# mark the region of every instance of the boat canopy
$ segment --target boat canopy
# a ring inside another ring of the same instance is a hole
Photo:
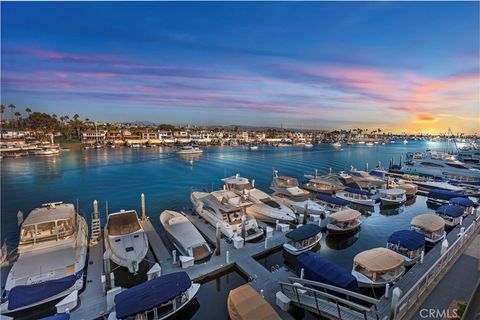
[[[362,215],[359,211],[352,209],[347,209],[345,210],[340,211],[330,214],[330,218],[338,222],[344,222],[351,221],[357,219]]]
[[[55,204],[57,205],[33,209],[30,213],[26,218],[22,225],[23,226],[33,225],[41,223],[49,222],[57,220],[67,220],[75,218],[75,209],[73,204]]]
[[[440,217],[436,215],[432,214],[420,214],[422,215],[415,216],[411,221],[411,225],[414,226],[418,227],[425,230],[429,232],[433,232],[438,231],[445,227],[445,221]]]
[[[12,288],[8,295],[8,309],[12,310],[33,304],[41,301],[61,293],[74,285],[77,279],[75,275],[70,275],[62,278],[29,285],[19,285]]]
[[[449,201],[450,204],[459,205],[465,207],[470,207],[474,206],[474,202],[468,198],[460,197],[454,197],[456,198],[451,198]]]
[[[344,191],[351,193],[362,195],[372,196],[373,194],[367,191],[355,188],[353,188],[347,187],[349,188],[345,188]]]
[[[329,260],[313,252],[305,252],[298,256],[296,260],[296,273],[299,277],[302,268],[304,271],[304,275],[305,279],[319,282],[331,285],[352,291],[358,291],[357,280],[349,271]]]
[[[441,205],[436,211],[436,213],[442,215],[446,215],[453,218],[459,217],[463,215],[464,213],[464,208],[456,205]]]
[[[229,315],[232,320],[266,319],[273,320],[280,320],[281,318],[269,303],[263,298],[248,284],[245,284],[230,291],[227,303],[228,305]]]
[[[287,233],[285,236],[290,239],[294,241],[302,241],[312,237],[316,235],[321,232],[321,227],[315,224],[307,224],[305,225],[301,226],[294,230]]]
[[[372,272],[386,272],[391,271],[397,269],[403,265],[404,261],[404,257],[396,252],[392,250],[385,248],[380,247],[361,252],[354,257],[354,263]]]
[[[187,290],[191,285],[193,283],[186,272],[177,272],[158,277],[125,290],[115,296],[115,309],[117,318],[125,318],[139,314],[168,302]]]
[[[445,200],[449,200],[453,198],[467,198],[468,200],[468,196],[460,193],[441,189],[433,189],[428,193],[428,198],[431,198]]]
[[[42,318],[39,320],[69,320],[70,318],[70,314],[68,313],[59,313],[61,314],[56,314],[52,316],[44,317],[46,318]]]
[[[320,194],[316,196],[319,200],[327,202],[333,204],[341,206],[346,206],[350,204],[348,201],[340,198],[330,196],[328,195]]]
[[[387,241],[393,244],[398,244],[403,247],[411,251],[416,250],[424,246],[425,242],[424,235],[412,230],[401,230],[395,232],[391,234]]]
[[[368,173],[372,176],[378,177],[383,179],[385,177],[385,173],[386,172],[377,170],[373,170]]]

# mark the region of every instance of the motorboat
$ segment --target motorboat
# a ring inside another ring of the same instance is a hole
[[[204,153],[202,152],[204,151],[197,146],[188,145],[178,148],[180,149],[175,152],[180,155],[193,154],[197,154]]]
[[[346,185],[352,187],[359,188],[365,190],[370,190],[383,188],[385,186],[386,182],[382,179],[377,176],[371,175],[369,172],[356,169],[352,166],[349,173],[341,173],[339,176],[342,182]]]
[[[231,290],[228,295],[227,304],[229,319],[234,320],[248,320],[252,319],[267,320],[281,320],[281,318],[272,306],[249,284],[245,284],[241,286]]]
[[[437,209],[435,213],[442,218],[445,222],[446,227],[451,228],[452,228],[458,225],[461,221],[464,214],[464,208],[457,205],[447,204],[441,206]]]
[[[304,144],[304,148],[313,148],[314,145],[312,143],[308,142]]]
[[[250,145],[249,148],[251,151],[255,151],[258,150],[259,146],[258,148],[258,145]]]
[[[140,262],[144,260],[148,250],[148,239],[135,210],[121,210],[120,212],[112,213],[107,216],[107,222],[104,231],[105,250],[109,253],[110,259],[118,265],[123,267],[128,268],[129,272],[134,274],[138,271]]]
[[[376,200],[372,197],[375,196],[371,193],[367,191],[359,189],[347,187],[343,191],[337,192],[336,197],[350,202],[356,204],[358,204],[368,206],[374,206],[376,202]]]
[[[404,144],[408,144],[408,139],[407,141],[406,139],[401,142]]]
[[[463,216],[465,217],[471,214],[474,214],[475,207],[475,203],[471,200],[468,198],[460,197],[457,197],[449,199],[449,204],[457,205],[460,206],[464,208],[464,212]]]
[[[60,150],[56,148],[45,148],[35,151],[35,155],[44,156],[56,155],[60,153]]]
[[[263,235],[263,230],[259,227],[255,218],[246,215],[244,207],[239,207],[227,202],[221,202],[212,194],[204,192],[195,192],[197,191],[191,193],[191,201],[197,214],[203,218],[213,226],[216,227],[218,222],[221,231],[227,238],[232,239],[235,237],[241,237],[248,241],[256,239]]]
[[[303,275],[303,279],[322,283],[354,292],[358,292],[358,288],[357,279],[347,270],[328,259],[312,251],[301,253],[296,259],[295,268],[295,272],[298,277]],[[335,294],[332,290],[331,294]]]
[[[366,146],[374,146],[374,143],[372,142],[368,142],[367,141]]]
[[[195,299],[201,284],[193,283],[187,273],[182,271],[163,275],[122,291],[114,296],[114,311],[108,316],[108,320],[125,319],[156,319],[161,320],[169,318],[176,314],[190,302]]]
[[[331,174],[326,175],[322,176],[317,175],[316,171],[315,176],[309,177],[309,181],[302,186],[303,188],[313,192],[327,194],[332,195],[339,191],[343,190],[345,187],[341,182],[337,175]]]
[[[321,194],[317,195],[315,200],[321,204],[325,209],[325,213],[327,214],[347,209],[350,204],[350,202],[346,200],[339,198],[330,196],[328,195]]]
[[[405,190],[400,188],[395,188],[391,189],[384,189],[379,191],[380,198],[382,205],[387,206],[397,206],[401,205],[406,202],[407,199]]]
[[[411,229],[420,233],[423,234],[428,244],[434,245],[445,238],[445,221],[440,217],[434,214],[423,214],[415,216],[410,223]]]
[[[309,192],[299,187],[299,184],[296,178],[285,176],[278,176],[278,171],[274,169],[273,176],[273,180],[270,187],[274,192],[272,197],[280,203],[282,203],[290,208],[295,212],[300,214],[306,211],[308,215],[321,215],[325,213],[324,207],[311,199]]]
[[[77,213],[73,204],[65,204],[61,202],[45,203],[39,208],[33,209],[21,225],[17,260],[8,274],[2,299],[1,314],[8,314],[38,306],[64,297],[77,290],[81,290],[84,284],[83,280],[88,244],[88,228],[85,218]]]
[[[320,241],[322,237],[321,228],[316,224],[306,224],[300,226],[293,230],[285,234],[286,241],[283,245],[284,250],[293,255],[298,255],[302,253],[310,250],[316,246]]]
[[[208,257],[213,253],[207,242],[191,222],[181,213],[169,210],[165,210],[160,215],[160,222],[170,240],[183,256],[188,256],[194,258],[194,261],[199,261]]]
[[[428,193],[427,198],[427,202],[438,205],[449,204],[450,199],[457,198],[463,198],[468,199],[468,196],[464,194],[445,190],[439,189],[433,189]]]
[[[401,189],[405,191],[406,199],[410,199],[415,197],[418,190],[418,189],[417,185],[408,182],[402,179],[394,178],[396,179],[391,180],[389,179],[387,183],[387,188]]]
[[[425,247],[425,240],[424,235],[415,231],[411,230],[400,230],[391,234],[387,241],[387,248],[396,252],[402,255],[405,258],[404,265],[409,266],[420,260],[421,254]]]
[[[480,170],[472,167],[455,159],[453,156],[429,152],[424,154],[409,156],[409,158],[400,169],[401,172],[406,173],[444,179],[444,180],[475,185],[480,185]]]
[[[390,249],[380,247],[364,251],[355,256],[353,265],[352,274],[357,280],[359,287],[376,288],[380,288],[385,287],[387,283],[391,284],[397,281],[405,272],[404,261],[404,256]]]
[[[328,233],[343,234],[353,232],[359,228],[362,223],[360,219],[361,214],[359,211],[351,209],[344,210],[332,213],[329,218],[331,220],[327,226]]]
[[[225,190],[234,192],[236,194],[243,197],[253,203],[253,205],[247,207],[246,212],[248,215],[254,217],[259,220],[270,223],[274,223],[278,220],[280,222],[291,222],[296,220],[297,218],[293,210],[288,207],[284,204],[276,200],[271,196],[256,188],[253,179],[251,184],[248,179],[241,177],[238,173],[236,175],[222,179]]]
[[[342,147],[342,144],[339,142],[335,142],[331,144],[333,147],[338,148]]]

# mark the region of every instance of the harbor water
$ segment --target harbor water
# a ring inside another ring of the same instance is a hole
[[[192,207],[188,197],[192,190],[213,190],[222,188],[221,178],[239,173],[246,178],[255,179],[255,186],[269,193],[269,186],[272,180],[272,170],[276,169],[280,175],[288,175],[304,181],[303,174],[313,174],[317,168],[320,174],[349,170],[351,165],[363,170],[367,162],[371,170],[380,162],[385,168],[393,157],[397,163],[408,151],[423,151],[427,148],[444,152],[446,145],[438,142],[412,142],[405,144],[399,143],[369,146],[363,145],[346,145],[341,148],[335,148],[329,145],[317,145],[309,149],[300,146],[282,147],[261,146],[253,152],[246,147],[205,147],[203,154],[192,157],[182,157],[176,154],[174,148],[167,147],[84,150],[76,147],[57,156],[9,158],[1,160],[1,234],[9,249],[15,248],[18,241],[17,212],[22,211],[25,216],[35,207],[39,207],[42,203],[60,201],[78,204],[79,210],[89,221],[92,209],[92,201],[97,199],[101,211],[102,225],[105,221],[105,208],[108,201],[108,212],[115,212],[121,209],[134,209],[140,212],[140,194],[145,193],[147,212],[157,230],[162,232],[158,217],[164,209],[188,210]],[[318,252],[346,268],[351,270],[353,257],[361,251],[375,247],[384,247],[388,237],[393,231],[408,228],[412,216],[431,211],[427,206],[425,197],[419,196],[398,209],[383,209],[376,205],[374,209],[363,210],[361,231],[350,237],[345,238],[331,237],[324,234]],[[234,272],[206,282],[199,292],[198,301],[185,312],[185,317],[199,319],[208,314],[215,300],[215,307],[222,305],[219,316],[226,318],[226,298],[229,290],[245,282],[241,276]],[[281,250],[271,256],[258,259],[268,269],[283,267],[286,263]],[[2,287],[7,272],[2,268]]]

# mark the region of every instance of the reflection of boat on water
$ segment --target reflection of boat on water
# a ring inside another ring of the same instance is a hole
[[[280,320],[281,318],[269,303],[253,288],[249,284],[245,284],[230,291],[227,301],[227,304],[229,319],[234,320],[248,320],[253,319],[276,320]]]
[[[172,242],[182,255],[192,257],[196,261],[204,259],[211,255],[212,251],[207,243],[200,233],[190,221],[181,213],[169,210],[165,210],[160,215],[160,221],[166,232]]]
[[[192,165],[195,161],[199,160],[202,156],[202,153],[198,153],[188,154],[177,153],[180,158],[188,163]]]
[[[104,229],[105,237],[105,245],[106,251],[110,252],[110,259],[117,264],[128,269],[132,273],[137,273],[140,263],[146,256],[148,249],[148,239],[141,225],[135,210],[128,210],[130,211],[121,210],[120,212],[109,214],[107,218],[107,223]]]
[[[353,245],[359,238],[359,232],[357,232],[361,229],[357,229],[357,231],[355,232],[344,234],[330,234],[332,233],[327,234],[326,238],[325,239],[325,244],[326,244],[328,248],[336,250],[342,250],[347,248]]]
[[[392,216],[400,214],[404,210],[403,207],[381,206],[379,211],[381,215],[386,216]]]

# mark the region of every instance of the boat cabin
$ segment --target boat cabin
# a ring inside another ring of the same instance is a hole
[[[128,211],[121,211],[117,213],[113,213],[108,215],[108,220],[107,227],[109,236],[120,236],[129,234],[133,233],[142,229],[138,219],[137,212],[133,210]]]
[[[240,224],[242,221],[242,216],[244,215],[243,208],[235,206],[229,203],[220,202],[214,195],[210,194],[202,198],[203,205],[203,209],[208,211],[212,214],[217,216],[220,215],[224,221],[232,225]],[[218,207],[218,211],[214,209]]]
[[[359,211],[351,209],[347,209],[330,214],[330,222],[327,226],[328,231],[332,233],[344,233],[351,232],[359,228],[361,224],[359,217],[362,215]]]
[[[254,188],[253,187],[250,183],[248,179],[242,177],[238,174],[235,174],[237,175],[231,177],[222,179],[222,182],[224,182],[226,190],[232,191],[236,193],[246,193],[248,189],[249,190]]]
[[[464,213],[464,208],[456,205],[442,205],[436,210],[436,214],[443,218],[447,227],[453,228],[461,222],[462,217]]]
[[[410,265],[420,259],[421,253],[425,247],[425,240],[424,235],[412,230],[401,230],[395,232],[391,234],[387,241],[387,248],[396,252],[404,256],[405,260],[405,265]]]
[[[414,217],[411,221],[411,229],[421,233],[425,236],[425,240],[431,244],[433,244],[441,240],[445,237],[445,221],[440,217],[434,214],[422,214]]]
[[[22,224],[20,234],[19,250],[26,249],[39,244],[52,241],[58,241],[70,238],[74,235],[76,228],[76,215],[74,206],[71,204],[54,203],[44,205],[44,207],[33,209]]]
[[[404,261],[404,257],[396,252],[386,248],[376,248],[364,251],[358,254],[354,257],[354,261],[352,274],[356,277],[360,286],[373,287],[383,287],[387,283],[392,283],[401,277],[405,270],[403,265]]]
[[[318,196],[317,194],[317,200],[320,204],[324,205],[327,210],[335,212],[338,211],[346,209],[350,203],[346,200],[337,197],[333,197],[328,195],[319,194]]]
[[[463,215],[464,217],[470,214],[473,214],[475,209],[475,203],[471,200],[469,198],[459,197],[454,197],[456,198],[452,198],[449,200],[449,204],[456,205],[460,206],[464,208],[464,213]]]
[[[314,247],[321,239],[321,228],[316,224],[306,224],[299,227],[294,230],[289,232],[285,235],[286,239],[286,243],[283,245],[286,251],[295,255],[305,251],[307,251]]]

